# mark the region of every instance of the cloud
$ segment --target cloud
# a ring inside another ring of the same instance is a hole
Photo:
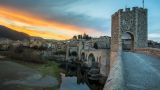
[[[68,1],[64,0],[37,0],[39,1],[35,0],[1,0],[0,3],[1,1],[1,5],[7,5],[15,7],[17,7],[15,6],[20,7],[29,8],[29,6],[32,7],[40,7],[44,6],[45,7],[56,6],[60,6],[68,4],[75,1],[76,0],[66,0]]]
[[[82,3],[81,4],[82,0],[37,0],[39,1],[33,0],[1,0],[0,3],[0,5],[5,6],[7,6],[15,8],[20,10],[23,11],[33,14],[33,15],[37,15],[45,19],[50,20],[57,21],[69,24],[73,24],[77,26],[90,28],[92,29],[96,29],[98,31],[102,32],[106,32],[110,27],[110,23],[108,23],[107,18],[95,17],[90,16],[93,14],[78,13],[83,10],[84,7],[80,10],[76,12],[72,11],[70,11],[72,7],[73,8],[80,7]],[[85,7],[87,3],[86,4],[83,0]],[[94,8],[93,9],[94,11]]]
[[[39,35],[44,38],[52,38],[50,37],[52,36],[50,35],[54,35],[55,39],[68,39],[72,37],[74,35],[81,34],[85,32],[91,34],[89,35],[96,36],[102,35],[104,34],[99,31],[97,31],[94,29],[84,27],[80,27],[73,24],[63,23],[57,21],[49,20],[44,19],[39,17],[34,16],[21,12],[12,9],[6,8],[8,9],[0,7],[0,16],[1,16],[0,20],[0,24],[8,27],[12,29],[15,29],[19,31],[24,32],[30,35]],[[45,33],[44,36],[40,33],[42,32]],[[59,38],[55,36],[60,36]],[[37,32],[37,34],[34,33]],[[48,33],[53,33],[51,34],[50,34]],[[48,34],[48,37],[46,35]],[[56,34],[58,35],[55,35]],[[53,36],[52,37],[53,38]]]
[[[150,41],[151,40],[152,40],[160,42],[160,32],[155,32],[153,33],[149,33],[148,37]]]
[[[111,25],[111,15],[119,9],[121,8],[125,8],[126,4],[129,7],[138,6],[142,6],[142,4],[141,0],[131,0],[126,2],[125,0],[118,0],[120,1],[114,0],[0,0],[0,6],[7,7],[15,8],[21,11],[23,11],[33,15],[36,16],[40,17],[48,21],[55,21],[67,24],[76,25],[74,26],[80,27],[89,28],[98,32],[101,32],[105,34],[106,35],[110,35]],[[160,17],[159,9],[160,7],[159,5],[160,1],[156,0],[151,2],[150,0],[146,0],[145,3],[145,7],[148,8],[148,24],[149,34],[150,34],[159,30],[159,21],[158,21]],[[154,36],[152,35],[151,35],[152,37]]]

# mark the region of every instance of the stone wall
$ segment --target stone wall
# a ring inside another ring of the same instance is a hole
[[[121,52],[115,53],[117,52],[111,54],[116,54],[112,56],[117,56],[112,58],[115,59],[115,60],[110,69],[110,72],[107,80],[103,90],[125,90],[124,83],[125,85],[124,81],[123,70],[123,65],[121,57]]]
[[[147,9],[135,7],[133,7],[132,10],[129,8],[124,9],[126,10],[121,9],[116,12],[112,15],[112,19],[111,42],[111,46],[110,63],[110,71],[109,76],[107,80],[106,84],[104,88],[104,90],[126,90],[124,89],[123,72],[123,67],[121,59],[122,45],[122,35],[125,33],[129,33],[132,37],[133,39],[132,44],[133,48],[132,49],[138,48],[147,47],[147,43],[148,37],[147,38],[148,33],[147,28]]]
[[[112,31],[111,36],[112,34],[111,39],[111,51],[119,51],[117,50],[121,49],[122,45],[122,41],[121,39],[123,34],[128,33],[133,37],[133,49],[136,48],[142,48],[147,47],[148,33],[147,28],[148,30],[147,26],[148,28],[147,21],[148,23],[147,18],[147,9],[135,7],[133,7],[132,10],[129,8],[124,9],[126,10],[121,9],[117,11],[117,12],[112,15]]]
[[[148,18],[147,13],[147,9],[140,8],[136,10],[136,14],[137,26],[136,33],[137,37],[136,35],[137,39],[137,44],[136,42],[137,47],[135,48],[144,48],[148,46],[147,44],[148,36],[148,27],[147,23],[148,21],[147,16]]]
[[[153,55],[159,57],[160,57],[160,49],[154,48],[136,48],[135,51],[138,52],[145,53],[146,54]]]
[[[112,23],[111,30],[112,28],[111,33],[111,51],[116,52],[119,50],[120,44],[120,28],[119,19],[120,21],[119,16],[119,12],[116,12],[116,13],[112,15]]]
[[[126,8],[126,10],[125,11],[121,10],[119,11],[120,13],[121,18],[120,20],[121,32],[121,36],[123,33],[127,33],[125,32],[132,34],[134,39],[134,48],[138,48],[147,47],[147,38],[148,40],[147,34],[148,36],[147,27],[147,9],[135,7],[133,7],[131,11],[130,8]]]

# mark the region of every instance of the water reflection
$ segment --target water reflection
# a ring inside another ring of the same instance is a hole
[[[103,90],[104,83],[101,83],[100,80],[91,80],[88,78],[88,74],[86,73],[90,70],[87,68],[82,66],[82,65],[74,63],[70,64],[71,63],[67,64],[69,63],[65,64],[64,68],[66,72],[63,74],[61,74],[62,78],[62,82],[61,85],[60,90]]]
[[[84,83],[85,84],[81,84],[83,83],[79,84],[76,82],[78,81],[77,77],[72,76],[74,77],[66,77],[62,76],[62,81],[61,85],[60,90],[90,90],[90,88]]]

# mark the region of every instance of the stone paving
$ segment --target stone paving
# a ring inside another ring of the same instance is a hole
[[[124,74],[125,84],[126,90],[160,90],[160,58],[157,58],[152,56],[141,54],[130,52],[123,52],[122,57],[122,61],[124,69]]]

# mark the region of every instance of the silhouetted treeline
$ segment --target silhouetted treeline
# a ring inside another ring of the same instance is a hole
[[[84,33],[83,35],[77,35],[73,36],[73,38],[71,39],[75,40],[84,39],[88,40],[92,38],[92,37]]]

